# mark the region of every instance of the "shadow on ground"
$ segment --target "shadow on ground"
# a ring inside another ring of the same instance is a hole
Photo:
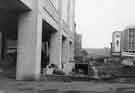
[[[71,91],[73,90],[69,91],[60,91],[56,89],[42,90],[40,90],[34,91],[30,89],[31,90],[27,90],[23,89],[25,90],[15,91],[0,91],[0,93],[135,93],[135,87],[131,87],[129,88],[119,88],[114,91],[115,90],[110,91],[112,90],[108,91],[101,92],[91,91]]]

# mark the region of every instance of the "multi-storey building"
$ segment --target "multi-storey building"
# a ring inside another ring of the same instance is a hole
[[[47,64],[55,64],[59,67],[58,68],[68,73],[70,69],[67,67],[71,67],[68,62],[73,59],[74,52],[74,37],[75,27],[74,22],[75,0],[1,0],[0,3],[0,11],[1,9],[0,16],[0,44],[1,42],[0,51],[1,59],[2,61],[10,57],[13,53],[17,56],[15,57],[16,61],[16,79],[18,80],[31,79],[38,79],[40,78],[41,70],[42,68],[46,67]]]
[[[130,26],[128,27],[122,32],[122,36],[121,41],[122,41],[121,46],[122,44],[121,48],[122,52],[122,56],[133,57],[135,57],[135,27],[134,26]]]
[[[120,56],[121,52],[121,31],[115,31],[114,33],[113,31],[112,37],[111,50],[111,55],[114,56]]]

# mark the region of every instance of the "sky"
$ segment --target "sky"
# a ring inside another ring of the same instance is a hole
[[[135,0],[76,0],[76,14],[75,12],[76,17],[77,31],[78,33],[82,34],[82,47],[85,48],[99,48],[110,47],[110,43],[112,40],[112,32],[115,31],[121,31],[125,29],[127,25],[128,26],[132,26],[135,25]]]

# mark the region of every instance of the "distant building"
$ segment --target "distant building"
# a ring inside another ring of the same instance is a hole
[[[122,33],[122,35],[121,42],[122,40],[121,45],[122,45],[121,48],[122,53],[120,54],[123,56],[131,57],[135,57],[135,26],[129,26],[131,27],[127,27]]]
[[[77,33],[75,33],[75,46],[74,44],[75,48],[75,52],[74,50],[75,54],[74,52],[75,56],[80,56],[81,55],[82,45],[82,35]]]
[[[111,55],[114,56],[120,56],[121,52],[121,32],[119,31],[115,31],[114,33],[113,31],[112,37],[111,50]]]

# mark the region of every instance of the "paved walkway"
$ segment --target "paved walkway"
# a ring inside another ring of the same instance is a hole
[[[18,81],[10,79],[6,79],[2,78],[0,80],[0,91],[1,89],[0,93],[59,93],[60,92],[56,92],[57,90],[66,91],[88,91],[88,93],[116,93],[115,91],[119,88],[127,88],[131,89],[129,88],[135,89],[135,84],[117,83],[111,83],[97,82],[93,81],[83,82],[58,82],[42,81]],[[45,90],[51,91],[51,92],[45,92],[43,91],[47,91]],[[77,93],[84,93],[82,92],[74,92]],[[4,91],[10,91],[8,92],[2,92]],[[36,91],[41,91],[39,92]],[[92,92],[89,91],[94,91]],[[43,92],[41,92],[42,90]],[[53,91],[55,92],[52,92],[52,91]]]

